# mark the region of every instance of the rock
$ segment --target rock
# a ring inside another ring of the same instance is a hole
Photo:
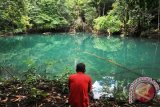
[[[52,33],[50,32],[45,32],[42,34],[46,35],[50,35]]]

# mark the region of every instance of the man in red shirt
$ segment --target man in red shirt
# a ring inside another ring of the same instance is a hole
[[[89,105],[89,97],[88,95],[91,90],[92,85],[92,81],[90,77],[87,75],[85,73],[86,69],[85,71],[85,64],[81,63],[79,63],[78,65],[77,63],[76,70],[77,73],[73,74],[69,76],[69,103],[71,106],[72,107],[88,107]]]

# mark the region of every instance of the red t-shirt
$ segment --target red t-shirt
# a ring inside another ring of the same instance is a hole
[[[69,92],[70,90],[69,97],[69,104],[73,107],[85,107],[89,106],[89,99],[88,92],[91,90],[92,84],[91,78],[87,75],[81,72],[77,72],[76,74],[72,74],[69,78]]]

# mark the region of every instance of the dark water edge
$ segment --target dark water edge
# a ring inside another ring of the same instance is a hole
[[[74,32],[70,31],[70,28],[72,27],[65,27],[67,28],[53,29],[37,29],[33,28],[35,29],[30,29],[24,32],[15,33],[11,32],[5,33],[0,32],[0,37],[15,36],[21,35],[32,34],[42,34],[47,35],[55,33],[79,33],[77,32],[86,33],[90,33],[94,34],[98,36],[104,35],[108,35],[109,34],[104,32],[98,33],[96,33],[92,28],[92,31],[87,31],[83,30],[83,31]],[[153,31],[146,30],[148,31],[144,31],[139,35],[135,35],[134,33],[129,35],[124,36],[126,37],[140,38],[155,39],[160,39],[160,31],[156,30],[151,30]],[[123,36],[123,33],[121,32],[115,32],[110,36],[121,35]]]
[[[16,36],[21,35],[25,34],[23,35],[28,34],[37,34],[50,33],[65,33],[69,32],[69,28],[64,28],[62,29],[30,29],[26,31],[22,32],[15,33],[11,32],[7,32],[7,33],[0,32],[0,37],[11,36]]]

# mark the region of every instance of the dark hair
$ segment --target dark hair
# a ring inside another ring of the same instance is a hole
[[[85,72],[86,71],[85,68],[85,64],[83,63],[78,63],[76,67],[76,72]]]

